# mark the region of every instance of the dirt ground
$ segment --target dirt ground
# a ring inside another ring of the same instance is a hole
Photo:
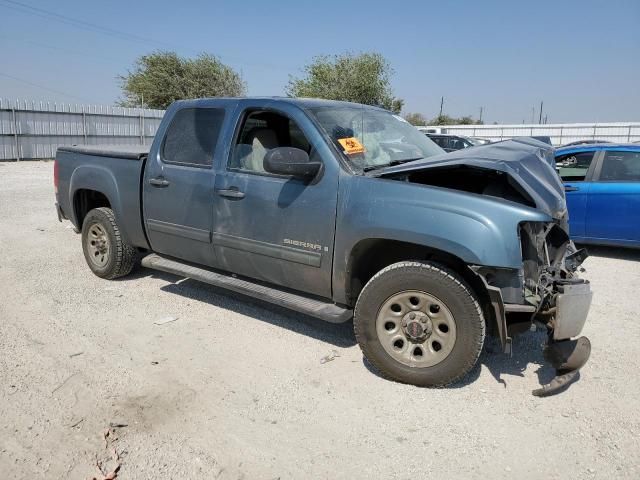
[[[165,479],[430,478],[547,478],[640,478],[640,382],[637,375],[640,358],[640,252],[595,248],[585,265],[596,295],[584,333],[591,339],[594,352],[579,381],[563,394],[542,400],[529,393],[553,374],[541,357],[542,332],[529,332],[515,339],[513,358],[494,352],[497,344],[489,342],[476,369],[460,383],[448,389],[420,389],[383,380],[364,362],[350,325],[328,324],[191,281],[143,269],[120,281],[104,281],[94,276],[84,262],[79,236],[55,217],[51,162],[0,163],[0,470],[4,479],[76,479],[99,478],[98,463],[106,475],[120,457],[119,479]],[[340,356],[323,364],[322,358],[334,351]],[[153,323],[171,316],[178,319],[160,326]]]

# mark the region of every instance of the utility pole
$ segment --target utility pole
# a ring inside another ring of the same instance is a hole
[[[443,110],[444,97],[442,95],[441,100],[440,110],[439,117],[441,117],[442,116]]]
[[[543,103],[541,100],[540,105],[539,120],[539,124],[542,124],[542,117],[543,107]]]
[[[482,123],[483,109],[483,107],[480,107],[479,122],[480,123]]]

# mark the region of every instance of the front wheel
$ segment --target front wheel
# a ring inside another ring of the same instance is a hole
[[[82,242],[84,255],[87,263],[94,274],[104,279],[114,279],[129,274],[133,268],[136,257],[136,250],[133,246],[126,244],[123,240],[112,210],[105,207],[90,210],[83,221],[82,230]]]
[[[473,292],[459,275],[443,266],[427,262],[403,261],[389,266],[377,273],[364,287],[356,304],[354,319],[354,327],[357,340],[367,360],[386,377],[399,382],[422,386],[443,386],[459,380],[474,366],[482,349],[485,335],[485,322],[478,302]]]

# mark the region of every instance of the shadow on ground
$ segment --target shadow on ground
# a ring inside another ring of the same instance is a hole
[[[540,385],[549,383],[556,374],[555,369],[543,358],[543,352],[547,339],[547,335],[545,331],[538,330],[534,332],[528,331],[513,337],[512,355],[504,354],[498,340],[492,337],[488,338],[485,342],[485,346],[478,362],[486,367],[497,382],[507,388],[511,377],[524,377],[525,370],[531,365],[535,366]],[[476,378],[463,378],[459,386],[465,386]],[[479,376],[479,368],[475,375]]]
[[[523,333],[513,338],[513,355],[511,356],[503,353],[498,340],[492,337],[487,337],[482,352],[476,365],[464,378],[446,388],[464,388],[477,380],[481,371],[480,365],[484,365],[489,371],[497,383],[507,388],[512,377],[524,377],[524,373],[530,364],[537,367],[536,372],[540,385],[549,383],[555,375],[555,369],[544,360],[542,353],[547,336],[545,332],[537,331]],[[369,371],[378,376],[382,377],[378,371],[364,358],[363,363]]]
[[[352,321],[341,324],[332,324],[310,316],[298,313],[258,299],[182,277],[159,271],[143,268],[139,268],[130,275],[119,280],[124,282],[147,277],[160,279],[169,283],[159,288],[163,291],[201,302],[207,303],[213,306],[249,316],[256,319],[342,348],[346,348],[356,345]]]
[[[216,307],[232,311],[342,348],[352,347],[357,344],[353,330],[353,323],[333,324],[302,314],[247,296],[216,287],[151,269],[140,268],[131,275],[119,281],[128,281],[148,277],[157,278],[167,282],[160,290],[200,302],[204,302]],[[497,383],[507,388],[512,377],[524,377],[524,373],[529,365],[535,365],[539,383],[546,384],[555,376],[555,371],[543,358],[543,350],[546,339],[546,333],[539,330],[534,332],[528,331],[513,338],[513,355],[503,354],[498,341],[492,337],[487,337],[477,365],[461,380],[453,384],[448,388],[463,388],[474,382],[480,375],[480,365],[485,365]],[[369,371],[378,376],[382,376],[364,357],[362,362]]]

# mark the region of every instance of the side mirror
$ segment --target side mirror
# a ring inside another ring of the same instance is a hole
[[[300,149],[291,147],[279,147],[270,150],[265,156],[263,162],[264,170],[270,173],[282,175],[290,175],[296,177],[311,179],[316,176],[320,170],[322,163],[310,161],[309,156],[306,152]]]

